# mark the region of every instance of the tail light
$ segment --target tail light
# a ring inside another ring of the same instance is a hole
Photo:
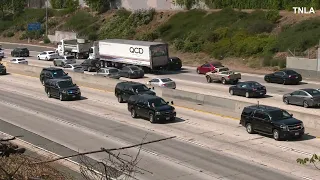
[[[161,86],[166,86],[166,84],[161,84]]]
[[[229,74],[227,77],[228,78],[230,78]]]

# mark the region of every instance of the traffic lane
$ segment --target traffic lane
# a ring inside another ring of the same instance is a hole
[[[0,42],[0,44],[3,46],[1,47],[5,49],[9,49],[11,50],[18,47],[25,47],[29,49],[29,51],[35,51],[39,52],[44,51],[55,50],[55,48],[53,47],[48,47],[28,44],[28,45],[16,43],[6,43]]]
[[[176,140],[171,140],[144,146],[145,150],[154,152],[158,154],[162,154],[166,157],[172,158],[183,164],[191,164],[210,173],[214,178],[235,176],[235,179],[269,179],[271,175],[274,179],[292,179],[292,178],[270,171],[249,163],[240,161],[240,160],[189,144]],[[67,122],[69,123],[78,124],[94,131],[103,133],[107,136],[118,138],[128,144],[138,144],[147,135],[145,141],[159,139],[164,137],[149,131],[143,130],[128,126],[95,116],[71,109],[62,108],[57,106],[52,106],[52,104],[0,90],[0,99],[5,102],[20,106],[23,109],[40,113],[46,116],[51,116]],[[22,119],[23,116],[14,116],[11,118]],[[173,176],[164,178],[173,178],[180,177],[176,174]],[[48,126],[49,129],[56,126]],[[73,139],[68,139],[68,141],[73,141]],[[167,175],[170,174],[167,170]],[[159,175],[163,173],[165,172],[160,172]],[[269,174],[269,177],[264,175]]]
[[[264,98],[247,98],[239,96],[231,96],[228,91],[229,86],[216,83],[207,85],[208,86],[193,86],[188,84],[180,83],[182,84],[177,84],[177,89],[180,90],[209,95],[214,96],[241,101],[252,103],[257,103],[258,100],[261,104],[271,105],[272,106],[276,105],[281,108],[284,108],[290,110],[312,114],[318,114],[319,112],[317,108],[312,108],[306,109],[300,106],[286,105],[282,102],[282,95],[280,94],[271,93],[267,88],[267,96]],[[31,60],[33,61],[29,61],[29,65],[32,65],[42,67],[49,67],[52,62],[48,61]],[[148,80],[148,75],[145,76],[147,77],[140,79],[134,79],[122,78],[120,79],[138,82],[146,84]],[[84,72],[87,74],[91,74],[92,75],[96,73],[94,72]],[[67,71],[71,71],[73,70],[64,69]],[[212,87],[212,89],[208,89],[208,87]],[[203,85],[200,83],[196,83],[201,85]]]
[[[98,134],[84,128],[58,121],[49,115],[34,111],[27,106],[22,106],[3,100],[0,103],[1,104],[0,115],[1,119],[34,133],[51,140],[59,144],[69,148],[77,152],[83,152],[97,150],[102,147],[107,148],[117,148],[127,146],[132,144],[124,143],[110,137],[103,136],[103,134]],[[158,157],[142,150],[139,154],[139,159],[141,158],[138,166],[143,168],[153,173],[152,175],[148,173],[141,177],[138,174],[139,179],[164,179],[171,178],[178,179],[182,176],[188,180],[199,179],[213,179],[212,177],[183,166],[163,158]],[[138,153],[138,149],[128,149],[120,152],[127,155],[122,155],[119,157],[129,160],[127,154],[133,157]],[[106,153],[98,153],[87,156],[98,161],[108,158]],[[119,152],[113,152],[116,154]]]
[[[205,146],[211,149],[233,155],[249,161],[252,161],[287,172],[300,171],[302,167],[295,163],[296,157],[304,157],[319,150],[319,144],[317,139],[312,139],[312,136],[306,134],[305,141],[297,141],[277,142],[268,137],[262,137],[259,135],[250,135],[245,132],[244,128],[240,128],[238,121],[229,121],[225,118],[218,117],[213,115],[200,113],[179,108],[177,110],[179,117],[178,123],[153,125],[146,121],[141,120],[135,121],[128,117],[130,113],[127,110],[125,105],[117,103],[116,99],[112,93],[106,93],[82,87],[82,91],[88,99],[81,102],[81,107],[77,101],[61,102],[54,99],[47,99],[42,88],[34,88],[38,86],[42,87],[39,83],[32,78],[27,82],[24,78],[18,81],[16,77],[14,82],[2,82],[8,89],[6,90],[19,89],[24,86],[24,93],[27,92],[35,98],[43,97],[41,101],[47,101],[64,106],[97,115],[105,116],[109,115],[111,121],[113,117],[121,118],[113,120],[145,129],[149,129],[152,131],[172,136],[177,136]],[[309,172],[304,175],[308,175],[319,174],[316,172]],[[12,86],[16,84],[21,85]]]

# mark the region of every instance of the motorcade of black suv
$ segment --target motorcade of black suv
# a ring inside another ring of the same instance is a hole
[[[131,112],[131,117],[134,118],[138,117],[147,118],[151,123],[155,123],[161,121],[174,121],[176,117],[176,112],[174,107],[170,105],[169,106],[169,102],[165,102],[162,98],[155,96],[147,94],[142,94],[138,95],[135,95],[131,96],[128,100],[128,111]]]
[[[253,106],[248,106],[243,109],[241,116],[240,124],[246,127],[246,131],[250,134],[255,133],[255,132],[268,135],[272,135],[275,140],[279,140],[293,138],[301,138],[304,134],[305,130],[303,122],[300,120],[293,118],[293,115],[282,109],[274,107],[262,105],[251,105]]]
[[[72,79],[69,75],[68,77],[68,73],[64,72],[62,69],[53,67],[48,67],[50,68],[43,68],[40,74],[40,82],[44,85],[46,80],[51,79],[64,79],[72,81]]]
[[[46,81],[45,80],[44,88],[45,86],[45,91],[48,97],[49,98],[53,97],[55,98],[59,98],[61,102],[62,101],[70,99],[81,99],[81,92],[79,87],[71,81],[63,79],[50,79]]]
[[[287,84],[299,84],[302,80],[302,75],[293,70],[287,69],[282,69],[284,70],[277,71],[273,73],[265,75],[264,80],[268,83],[277,83],[286,85]]]
[[[311,107],[320,106],[320,91],[316,89],[309,88],[307,89],[303,89],[297,90],[291,93],[285,94],[283,96],[283,102],[288,105],[290,105],[289,104],[302,106],[306,108]]]
[[[2,75],[6,75],[7,73],[6,68],[1,62],[0,65],[0,74]]]
[[[150,89],[152,88],[148,88],[146,85],[136,82],[126,81],[128,82],[120,82],[116,85],[115,90],[115,95],[117,98],[119,103],[126,102],[132,95],[143,94],[155,95],[157,94]]]
[[[18,48],[14,48],[11,52],[11,56],[14,57],[29,57],[29,50],[27,48],[17,47]]]
[[[266,87],[257,82],[253,81],[244,81],[246,82],[241,82],[236,85],[232,86],[229,87],[229,92],[231,95],[235,95],[244,96],[248,98],[253,97],[261,97],[265,96],[267,91],[266,92]]]

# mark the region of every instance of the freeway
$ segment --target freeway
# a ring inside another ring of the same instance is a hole
[[[118,147],[138,143],[147,135],[147,140],[156,139],[171,136],[177,136],[177,139],[145,146],[140,156],[141,160],[139,166],[154,173],[141,175],[138,179],[182,179],[186,180],[201,179],[260,180],[279,179],[286,180],[307,178],[314,179],[319,179],[319,173],[315,168],[296,164],[295,159],[299,157],[304,157],[320,151],[319,140],[312,134],[306,135],[304,139],[299,141],[291,141],[277,142],[270,138],[256,134],[252,135],[247,134],[244,128],[240,127],[237,121],[216,116],[192,111],[177,107],[178,119],[175,123],[153,124],[140,119],[132,119],[126,109],[126,105],[117,103],[116,99],[112,93],[100,91],[89,88],[81,87],[84,98],[79,101],[69,101],[61,102],[56,99],[48,99],[38,79],[13,74],[0,77],[0,86],[0,119],[21,127],[76,151],[93,150],[102,147]],[[103,154],[89,156],[97,160],[103,158]],[[134,149],[125,153],[134,154],[138,151]]]
[[[272,94],[268,88],[268,96],[265,98],[248,98],[236,96],[231,96],[228,92],[228,86],[220,84],[210,84],[198,82],[191,82],[183,80],[173,78],[177,83],[177,89],[191,92],[215,96],[246,102],[252,103],[256,104],[258,100],[260,104],[270,105],[271,106],[275,106],[289,110],[301,112],[318,115],[319,113],[319,109],[313,108],[306,109],[302,107],[290,105],[285,105],[282,101],[282,94]],[[27,58],[30,66],[31,65],[43,67],[47,67],[53,64],[51,61],[36,60],[35,56],[36,56],[38,52],[33,52],[32,50],[31,55],[33,57]],[[142,83],[146,83],[148,79],[151,77],[155,77],[155,75],[148,74],[145,76],[149,77],[149,78],[135,79],[131,79],[129,81],[134,81]],[[286,93],[294,90],[299,89],[299,86],[287,86]],[[276,89],[284,85],[272,84],[266,84],[270,87],[274,87]],[[200,75],[194,74],[187,74],[184,76],[198,76]],[[10,58],[5,58],[4,61],[6,61]],[[82,60],[77,60],[79,64]],[[84,72],[88,74],[93,74],[93,72],[90,73]],[[129,80],[126,78],[122,78],[120,79]]]

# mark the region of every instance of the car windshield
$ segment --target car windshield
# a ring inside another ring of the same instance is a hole
[[[129,68],[134,71],[139,70],[140,70],[138,67],[132,66]]]
[[[24,61],[26,59],[16,59],[19,61]]]
[[[54,54],[56,52],[51,51],[53,52],[48,52],[48,54]]]
[[[67,59],[74,59],[74,56],[68,56],[64,57]]]
[[[163,82],[169,82],[173,81],[169,78],[165,78],[160,80]]]
[[[114,73],[118,73],[120,71],[117,69],[109,69],[109,73],[114,74]]]
[[[250,82],[249,81],[248,86],[253,87],[257,87],[262,86],[260,83],[256,82]]]
[[[312,96],[319,96],[320,95],[320,91],[315,89],[311,89],[309,90],[305,90]]]
[[[138,86],[134,86],[133,89],[135,91],[141,92],[145,91],[149,91],[149,88],[144,85],[140,85]]]
[[[59,77],[64,76],[67,74],[62,70],[56,70],[58,71],[53,71],[52,73],[53,77]]]
[[[291,118],[291,116],[287,111],[283,110],[277,110],[269,112],[270,117],[271,115],[272,120],[281,120]]]
[[[148,101],[149,105],[152,107],[160,107],[168,104],[161,98],[156,98],[158,99],[153,99]]]
[[[60,81],[59,83],[58,81],[58,86],[61,88],[67,88],[75,86],[74,85],[72,81]]]

